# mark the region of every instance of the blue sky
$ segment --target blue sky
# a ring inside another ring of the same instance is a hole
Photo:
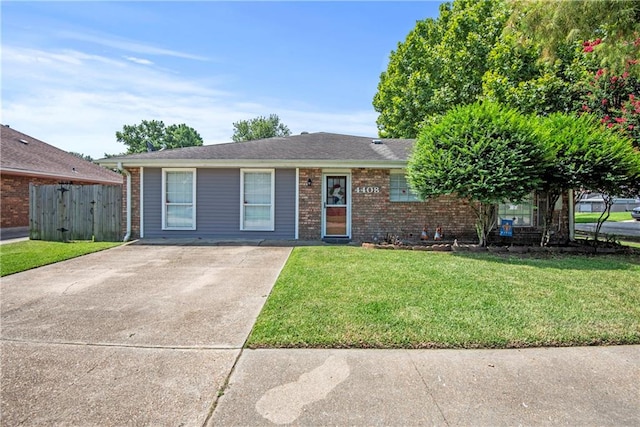
[[[122,153],[126,147],[115,140],[115,133],[125,124],[136,124],[145,119],[163,120],[165,124],[184,123],[196,129],[207,144],[231,141],[233,122],[276,113],[293,133],[323,131],[376,137],[376,113],[371,106],[381,72],[385,70],[390,53],[415,25],[415,21],[438,16],[438,2],[229,2],[204,1],[184,2],[35,2],[1,1],[2,47],[2,123],[65,150],[80,152],[99,159],[105,153]]]

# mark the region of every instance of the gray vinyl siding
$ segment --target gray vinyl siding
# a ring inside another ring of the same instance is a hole
[[[295,169],[275,169],[275,231],[240,231],[240,169],[199,168],[196,172],[196,230],[162,230],[162,168],[144,168],[144,238],[183,238],[224,239],[295,239],[295,210],[296,178]]]

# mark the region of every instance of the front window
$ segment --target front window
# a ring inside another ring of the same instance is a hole
[[[531,195],[519,203],[509,202],[499,205],[498,212],[499,220],[505,219],[513,221],[513,227],[528,227],[533,225],[534,208],[533,195]]]
[[[242,202],[241,211],[241,230],[274,231],[274,171],[270,169],[268,170],[241,170],[241,197]]]
[[[168,230],[195,230],[195,212],[196,176],[195,169],[163,169],[163,229]]]
[[[407,182],[406,177],[403,173],[390,173],[390,202],[416,202],[421,200],[418,197],[410,188]]]

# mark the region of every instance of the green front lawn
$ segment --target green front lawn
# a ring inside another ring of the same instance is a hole
[[[295,248],[273,289],[247,343],[248,347],[463,348],[488,347],[492,348],[538,346],[640,343],[640,259],[630,256],[562,256],[542,258],[519,258],[481,253],[449,253],[387,250],[369,250],[353,247],[300,247]]]
[[[69,259],[94,252],[120,245],[120,242],[91,242],[81,241],[66,243],[31,240],[0,245],[0,276],[4,276],[41,266]]]
[[[575,223],[593,223],[597,222],[601,214],[602,213],[575,213]],[[632,218],[630,212],[612,212],[606,222],[617,222],[631,220]]]

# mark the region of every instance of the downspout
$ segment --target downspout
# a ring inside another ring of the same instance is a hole
[[[131,234],[131,202],[132,198],[131,193],[131,174],[128,170],[124,169],[121,162],[118,162],[118,169],[122,171],[126,175],[127,179],[127,185],[126,189],[127,193],[126,208],[126,233],[123,239],[124,242],[129,241]]]
[[[295,182],[296,180],[295,201],[295,216],[294,235],[294,239],[297,240],[299,239],[299,204],[300,194],[299,196],[300,188],[299,190],[300,182],[300,169],[296,167],[296,175]]]

